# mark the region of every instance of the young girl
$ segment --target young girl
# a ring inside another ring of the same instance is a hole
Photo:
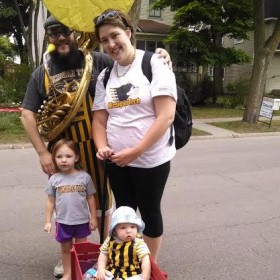
[[[61,249],[62,261],[64,272],[63,280],[71,280],[71,260],[70,251],[74,242],[81,242],[86,241],[88,235],[97,228],[97,216],[94,196],[95,190],[92,180],[89,174],[81,170],[79,159],[79,151],[72,140],[61,139],[54,145],[52,153],[57,173],[51,176],[46,187],[46,192],[48,196],[46,210],[46,219],[44,229],[49,234],[52,226],[51,222],[53,211],[56,210],[56,232],[55,237],[57,241],[61,243]]]
[[[98,261],[98,269],[96,279],[101,280],[119,279],[150,280],[151,270],[150,253],[148,248],[142,237],[142,232],[145,225],[141,219],[132,208],[125,206],[117,208],[113,215],[110,230],[110,234],[101,246]]]

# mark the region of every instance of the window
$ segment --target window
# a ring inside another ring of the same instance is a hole
[[[159,9],[150,9],[149,12],[149,16],[152,17],[161,17],[161,10]],[[149,0],[149,7],[151,8],[152,6],[155,2],[155,0]]]
[[[165,48],[164,44],[160,41],[145,41],[137,40],[136,47],[137,49],[146,50],[154,52],[156,49],[157,48]]]
[[[234,38],[234,44],[240,44],[244,42],[244,41],[245,40],[241,39],[236,38],[235,40]]]

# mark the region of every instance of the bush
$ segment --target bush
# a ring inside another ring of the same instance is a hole
[[[15,66],[14,71],[7,72],[9,71],[5,72],[3,77],[1,78],[0,76],[0,103],[3,104],[20,103],[23,99],[27,86],[31,72],[30,66],[23,64]]]
[[[225,95],[218,97],[217,103],[221,105],[226,108],[244,109],[245,107],[246,99],[248,95],[249,89],[249,80],[243,79],[244,78],[239,78],[239,79],[233,82],[228,84],[226,87]]]
[[[184,89],[192,105],[200,105],[204,103],[206,99],[207,99],[213,95],[213,82],[209,79],[211,78],[206,78],[200,83],[196,83],[191,80],[185,73],[178,73],[177,76],[177,84]]]
[[[15,113],[1,112],[0,115],[0,132],[12,131],[23,130],[20,117],[20,113]]]

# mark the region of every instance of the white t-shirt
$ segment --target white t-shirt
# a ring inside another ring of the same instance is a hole
[[[141,64],[144,53],[142,50],[136,50],[136,57],[127,73],[122,77],[117,77],[116,72],[116,61],[112,70],[105,90],[103,83],[105,70],[102,71],[98,77],[94,102],[93,111],[106,109],[109,114],[107,124],[107,137],[108,145],[116,152],[129,147],[133,147],[142,140],[144,136],[155,120],[156,118],[153,100],[153,97],[164,95],[170,96],[177,100],[177,96],[176,83],[174,74],[167,65],[164,65],[162,59],[158,59],[157,55],[153,55],[151,61],[152,72],[153,76],[151,84],[143,73]],[[129,164],[129,166],[146,168],[150,168],[158,166],[172,159],[176,152],[175,143],[171,146],[169,142],[170,134],[170,128],[168,128],[164,135],[134,161]],[[128,66],[124,66],[118,65],[118,71],[119,75],[126,72]]]

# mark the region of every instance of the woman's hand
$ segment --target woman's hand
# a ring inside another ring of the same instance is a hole
[[[139,157],[141,153],[135,147],[133,148],[127,148],[120,151],[114,154],[112,154],[111,159],[112,162],[121,167],[123,167],[134,161],[137,157]]]
[[[112,159],[111,158],[112,153],[113,155],[113,151],[110,147],[106,146],[101,148],[100,148],[96,154],[97,158],[100,160]]]

